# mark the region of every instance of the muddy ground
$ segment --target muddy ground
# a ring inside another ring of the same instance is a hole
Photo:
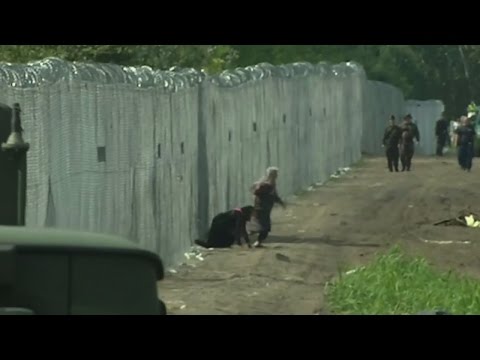
[[[226,250],[203,251],[204,261],[191,260],[159,284],[160,296],[164,299],[171,314],[329,314],[323,294],[325,283],[337,274],[339,269],[348,270],[367,263],[376,253],[388,250],[396,243],[401,244],[409,253],[426,257],[435,265],[442,268],[453,268],[480,278],[480,229],[432,226],[435,222],[457,216],[458,212],[468,207],[480,213],[480,171],[475,164],[471,173],[460,171],[453,157],[439,159],[416,157],[411,172],[389,173],[384,158],[365,158],[344,176],[291,198],[287,210],[275,209],[273,216],[273,231],[265,248],[249,250],[237,247]],[[434,241],[453,241],[453,243],[439,244]]]

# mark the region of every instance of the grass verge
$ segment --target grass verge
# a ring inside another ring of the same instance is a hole
[[[429,265],[425,259],[410,257],[397,247],[386,254],[377,257],[370,265],[358,269],[354,272],[349,274],[343,273],[334,281],[327,284],[326,293],[330,311],[337,314],[389,315],[414,314],[424,310],[445,310],[454,314],[480,314],[480,281],[452,272],[440,272]]]

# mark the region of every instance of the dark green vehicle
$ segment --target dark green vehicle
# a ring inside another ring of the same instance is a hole
[[[19,227],[0,226],[0,314],[51,315],[166,315],[166,307],[157,294],[157,282],[164,277],[163,263],[156,254],[142,249],[128,240],[114,236],[49,229],[39,229]]]

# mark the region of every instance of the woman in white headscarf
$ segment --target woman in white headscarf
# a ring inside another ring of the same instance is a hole
[[[254,243],[254,247],[261,247],[263,242],[267,237],[271,229],[271,212],[276,202],[285,208],[285,204],[279,196],[277,192],[276,182],[278,177],[278,168],[274,167],[269,167],[266,172],[266,176],[261,178],[259,181],[255,182],[251,188],[251,190],[255,197],[254,202],[254,210],[250,221],[248,225],[248,231],[251,233],[258,233],[258,240]]]

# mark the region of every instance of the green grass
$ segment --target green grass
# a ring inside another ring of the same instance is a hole
[[[480,314],[480,281],[452,272],[441,272],[433,268],[422,258],[413,258],[405,255],[397,246],[388,253],[377,257],[371,264],[348,275],[343,274],[332,283],[327,284],[326,293],[330,311],[336,314],[362,314],[367,315],[414,314],[424,310],[445,310],[454,314]]]

